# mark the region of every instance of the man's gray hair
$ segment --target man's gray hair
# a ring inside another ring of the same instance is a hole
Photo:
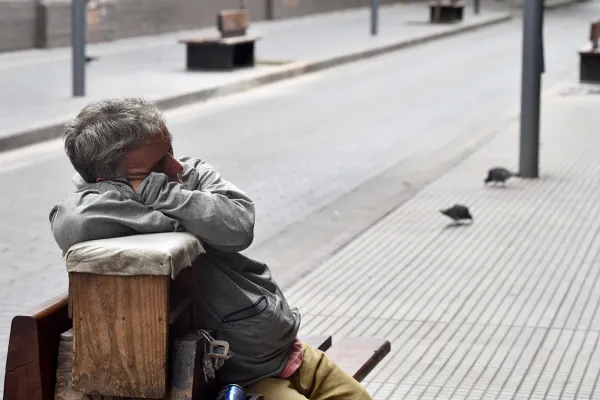
[[[98,177],[109,181],[125,177],[122,167],[122,158],[125,153],[139,147],[158,135],[170,135],[164,126],[165,122],[164,116],[155,104],[140,98],[127,97],[118,99],[110,99],[91,102],[66,124],[64,135],[64,141],[65,151],[76,171],[89,183],[96,182]]]

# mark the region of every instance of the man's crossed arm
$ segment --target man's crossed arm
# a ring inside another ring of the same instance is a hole
[[[165,174],[152,172],[143,180],[136,192],[127,181],[104,181],[92,184],[83,184],[77,192],[67,197],[50,212],[50,219],[55,239],[63,251],[80,242],[135,234],[177,231],[187,231],[199,237],[204,243],[222,251],[236,252],[244,250],[252,244],[255,216],[253,203],[250,198],[234,185],[226,181],[208,164],[198,159],[182,158],[183,171],[182,176],[183,183],[169,182]]]

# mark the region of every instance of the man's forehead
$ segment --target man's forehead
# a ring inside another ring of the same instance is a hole
[[[169,133],[165,126],[164,129],[158,132],[145,142],[145,144],[155,144],[153,143],[161,144],[166,143],[171,144],[171,138]]]
[[[128,154],[138,156],[142,156],[146,157],[151,156],[157,156],[161,157],[168,152],[171,151],[171,140],[169,136],[160,134],[162,135],[156,135],[151,138],[147,140],[140,146],[129,151]]]
[[[154,148],[166,146],[170,146],[170,140],[167,138],[160,138],[158,139],[154,138],[149,140],[148,140],[140,147],[152,147]]]

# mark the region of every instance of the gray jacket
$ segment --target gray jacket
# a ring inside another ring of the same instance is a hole
[[[183,184],[168,182],[165,174],[152,173],[141,184],[137,194],[127,181],[107,181],[91,184],[85,182],[78,174],[74,179],[77,189],[51,210],[50,219],[54,238],[64,252],[78,242],[129,235],[175,231],[187,231],[199,237],[207,250],[194,267],[198,268],[195,298],[196,321],[201,325],[196,328],[215,330],[215,338],[229,342],[233,355],[218,372],[219,383],[250,384],[264,378],[278,376],[285,366],[300,325],[300,316],[297,310],[290,308],[266,265],[237,253],[251,246],[255,219],[254,206],[250,198],[232,184],[226,181],[208,164],[198,159],[184,157],[180,159],[184,169],[182,176]]]

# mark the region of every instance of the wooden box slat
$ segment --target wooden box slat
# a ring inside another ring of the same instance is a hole
[[[202,359],[204,355],[205,339],[195,331],[177,336],[173,341],[170,350],[170,379],[168,391],[163,400],[188,400],[211,399],[216,398],[217,389],[214,380],[206,381],[203,369]],[[89,396],[74,390],[71,384],[72,378],[73,354],[73,335],[71,330],[62,334],[60,339],[58,363],[56,374],[56,384],[54,400],[118,400],[114,397],[98,395]],[[123,398],[117,398],[123,400],[128,400]]]
[[[75,390],[86,393],[96,392],[106,396],[161,398],[166,395],[168,331],[169,321],[169,276],[116,276],[81,273],[70,273],[73,321],[73,386]]]

